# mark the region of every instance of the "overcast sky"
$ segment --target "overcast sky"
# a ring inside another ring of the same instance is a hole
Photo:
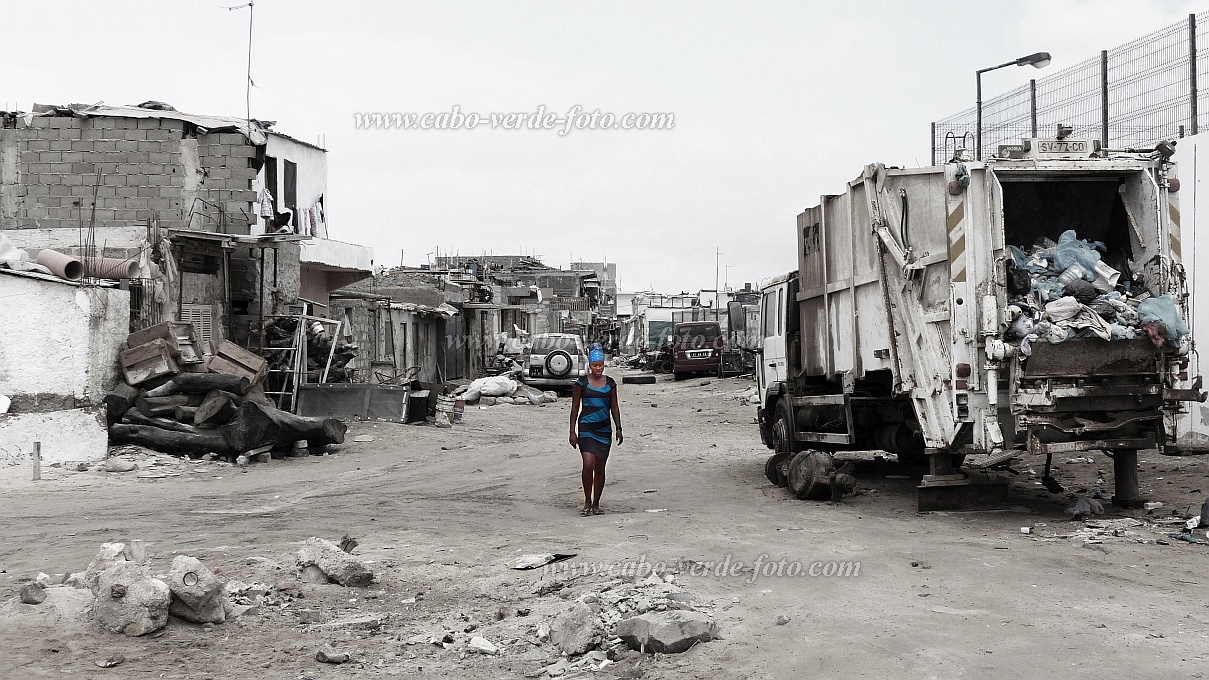
[[[974,71],[1043,49],[1054,56],[1049,69],[1007,68],[984,76],[986,99],[1205,9],[1196,2],[1129,0],[775,2],[330,2],[255,0],[251,117],[278,121],[277,130],[329,148],[329,208],[332,238],[373,246],[378,265],[422,264],[438,249],[462,255],[530,253],[557,267],[579,260],[616,262],[623,289],[680,292],[714,287],[716,250],[721,250],[722,278],[735,286],[794,269],[794,216],[826,193],[837,192],[869,162],[914,166],[930,163],[929,122],[974,105]],[[227,10],[237,2],[107,0],[10,3],[3,12],[6,59],[0,61],[0,105],[26,111],[33,102],[133,104],[156,98],[190,113],[244,115],[248,9]],[[455,105],[480,115],[535,112],[540,105],[561,117],[577,105],[591,113],[673,113],[671,130],[502,130],[485,123],[472,130],[358,130],[355,112],[446,113]]]

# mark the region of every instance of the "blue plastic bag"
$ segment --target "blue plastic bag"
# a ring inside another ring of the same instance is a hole
[[[1080,264],[1085,273],[1084,277],[1091,282],[1095,280],[1094,269],[1101,258],[1100,254],[1092,244],[1078,239],[1075,230],[1068,230],[1062,233],[1054,250],[1054,261],[1056,268],[1060,271],[1065,271],[1075,264]]]
[[[1188,327],[1182,319],[1179,311],[1173,300],[1167,295],[1145,299],[1139,304],[1138,311],[1140,323],[1145,324],[1152,321],[1156,322],[1156,328],[1162,337],[1175,346],[1179,344],[1180,340],[1190,332]]]

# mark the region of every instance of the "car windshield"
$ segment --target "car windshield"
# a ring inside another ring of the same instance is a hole
[[[547,354],[556,350],[562,350],[572,354],[577,353],[577,348],[576,339],[572,337],[539,337],[534,339],[532,350],[532,354]]]
[[[687,348],[716,346],[720,338],[720,327],[716,324],[681,325],[675,330],[677,347]]]

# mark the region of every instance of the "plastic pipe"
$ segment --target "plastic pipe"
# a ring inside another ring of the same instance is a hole
[[[137,260],[99,257],[87,257],[83,259],[86,275],[90,277],[112,279],[129,279],[137,277],[138,265]]]
[[[79,280],[84,274],[84,264],[76,258],[50,249],[44,249],[39,252],[36,258],[37,263],[50,269],[55,275],[70,281]]]

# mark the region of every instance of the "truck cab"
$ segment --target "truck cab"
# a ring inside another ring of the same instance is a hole
[[[781,433],[779,440],[774,440],[773,426],[779,398],[786,393],[786,383],[790,379],[789,362],[789,336],[794,332],[796,341],[796,299],[798,277],[795,271],[771,279],[761,287],[759,342],[755,375],[761,400],[757,411],[762,443],[777,450],[778,446],[787,446],[788,432]]]

